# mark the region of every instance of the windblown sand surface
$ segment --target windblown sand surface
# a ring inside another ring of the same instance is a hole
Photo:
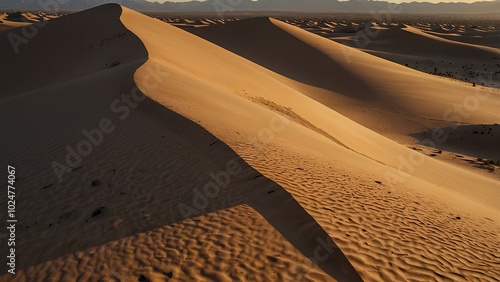
[[[20,220],[17,241],[17,273],[13,281],[70,281],[74,280],[133,281],[346,281],[496,281],[500,275],[500,179],[494,171],[499,166],[481,159],[486,169],[457,159],[479,157],[494,160],[498,153],[500,95],[497,89],[463,82],[418,71],[341,44],[271,17],[225,22],[203,20],[188,22],[189,32],[114,4],[52,20],[14,56],[5,32],[23,32],[19,28],[0,33],[0,58],[6,65],[0,69],[2,119],[14,121],[2,124],[1,158],[17,168],[17,216]],[[499,49],[494,46],[450,42],[413,27],[399,27],[399,31],[425,37],[438,50],[443,43],[449,49],[477,48],[468,60],[484,62]],[[68,171],[54,173],[54,162],[67,166]],[[394,56],[404,56],[402,47],[394,43]],[[80,150],[86,153],[67,159],[68,152]],[[12,275],[3,271],[0,280],[11,281]],[[473,96],[478,105],[466,104]],[[86,152],[82,140],[89,144]],[[64,38],[64,47],[57,38]]]

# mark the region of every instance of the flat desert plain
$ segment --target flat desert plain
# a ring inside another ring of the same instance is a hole
[[[338,17],[236,17],[225,19],[202,17],[151,17],[112,3],[65,16],[34,13],[0,14],[0,98],[2,178],[7,182],[1,190],[0,281],[498,281],[500,274],[500,50],[500,27],[497,21],[394,20],[390,22]]]

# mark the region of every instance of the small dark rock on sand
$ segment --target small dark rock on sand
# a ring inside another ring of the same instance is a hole
[[[105,208],[106,207],[101,207],[97,209],[92,213],[92,217],[95,217],[103,213],[103,212]]]

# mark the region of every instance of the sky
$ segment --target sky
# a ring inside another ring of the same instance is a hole
[[[457,2],[468,3],[477,2],[477,0],[417,0],[419,1],[411,0],[386,0],[384,1],[396,3],[411,2],[428,2],[432,3],[447,2]],[[191,0],[169,0],[171,2],[189,2],[193,0]],[[154,1],[162,3],[168,0],[147,0],[147,1],[154,2],[156,2]],[[480,0],[483,1],[485,0]],[[343,0],[339,0],[341,1]]]

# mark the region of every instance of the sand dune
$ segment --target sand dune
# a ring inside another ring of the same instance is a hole
[[[392,25],[381,27],[369,24],[347,27],[353,30],[330,29],[318,32],[317,28],[311,31],[333,40],[364,51],[377,56],[417,70],[423,72],[447,77],[481,85],[483,82],[487,86],[499,87],[500,83],[498,73],[499,69],[497,65],[500,57],[500,52],[495,43],[499,33],[494,30],[483,31],[479,30],[445,30],[424,26]],[[491,76],[491,81],[487,82],[479,78]]]
[[[266,108],[288,116],[298,116],[310,122],[338,140],[343,146],[394,167],[398,166],[397,155],[404,155],[408,150],[385,138],[360,126],[310,99],[282,82],[279,76],[225,51],[217,46],[208,44],[184,32],[168,27],[158,27],[154,21],[144,17],[144,21],[152,24],[127,25],[134,33],[139,34],[150,54],[148,63],[156,68],[163,67],[169,72],[169,81],[165,81],[165,89],[161,85],[152,93],[145,92],[158,101],[181,112],[180,106],[193,109],[185,109],[185,115],[207,127],[214,126],[211,132],[226,131],[230,122],[239,124],[244,118],[229,118],[230,114],[243,115],[241,110],[235,112],[234,107],[227,105],[231,103],[238,104],[242,96],[252,101],[257,101]],[[170,32],[182,36],[185,40],[168,43],[146,36],[144,30],[156,30],[160,34],[165,34],[165,39]],[[496,118],[497,114],[492,107],[488,110],[492,104],[490,100],[478,114],[491,119]],[[442,80],[402,68],[395,71],[408,72],[414,76],[420,75],[437,84]],[[291,32],[296,32],[301,36],[310,36],[317,41],[323,39],[290,26],[283,26]],[[218,120],[227,116],[226,129],[215,128],[217,123],[206,120],[211,118]],[[380,71],[388,71],[383,64],[395,65],[353,50],[355,55],[369,57],[373,60],[381,61]],[[411,94],[418,95],[433,95],[419,89]],[[462,87],[457,83],[444,81],[445,86]],[[195,93],[210,93],[210,100],[199,101],[208,95]],[[183,54],[167,55],[177,50],[183,50]],[[225,103],[218,103],[215,95],[221,96]],[[220,68],[208,70],[207,66],[217,65]],[[208,85],[205,81],[216,81],[217,85]],[[495,191],[497,183],[492,183],[488,185]],[[189,90],[182,82],[188,80],[190,85]],[[380,75],[376,77],[384,82],[388,80]],[[243,88],[241,95],[234,95],[234,92],[239,92],[239,88]],[[433,107],[426,107],[425,111],[432,113]],[[136,74],[136,79],[141,77],[141,68]],[[198,86],[188,76],[196,77]],[[237,134],[229,132],[226,140]],[[191,115],[204,115],[202,120]],[[188,39],[197,42],[197,44],[188,44]],[[170,81],[175,79],[177,85],[170,85]],[[353,60],[353,64],[362,64],[361,60],[357,61]],[[453,99],[442,94],[441,99]],[[367,74],[369,70],[360,71],[361,75]],[[208,63],[196,60],[203,57]],[[409,104],[415,105],[415,101],[408,99]],[[223,110],[230,113],[221,117]],[[488,201],[491,207],[495,206],[494,202]],[[252,108],[254,105],[242,100]],[[203,114],[204,110],[214,114]],[[158,52],[157,50],[170,51],[168,52]],[[428,170],[424,166],[421,170]],[[367,65],[371,62],[362,62]],[[391,102],[389,98],[385,102]]]
[[[500,35],[500,32],[496,28],[492,26],[476,27],[475,28],[471,27],[466,28],[462,26],[458,26],[454,25],[450,26],[424,24],[417,27],[427,33],[438,36],[443,38],[461,42],[498,48],[500,47],[500,43],[498,39]]]
[[[260,18],[200,28],[195,35],[117,5],[107,5],[54,20],[16,56],[3,51],[0,55],[10,68],[1,68],[0,77],[6,78],[0,102],[3,119],[15,117],[16,123],[2,124],[2,131],[11,133],[2,140],[2,157],[19,169],[18,186],[30,193],[19,192],[19,217],[31,220],[22,222],[22,236],[18,239],[19,262],[17,280],[122,280],[233,281],[354,281],[362,279],[366,281],[465,281],[469,280],[494,281],[499,277],[500,181],[424,155],[381,135],[411,138],[408,134],[456,124],[440,116],[453,104],[462,102],[472,93],[489,93],[487,100],[460,122],[473,124],[492,123],[499,118],[500,97],[494,89],[473,87],[422,73],[339,44],[274,19]],[[67,151],[82,149],[84,139],[93,151],[68,164]],[[69,170],[58,176],[53,172],[54,160],[67,165]],[[62,34],[69,47],[59,50],[53,36]],[[37,71],[21,73],[15,66],[23,65]],[[9,42],[2,38],[0,50],[10,50]],[[49,55],[37,58],[35,50],[44,50]],[[95,140],[97,130],[102,131],[101,143]],[[2,272],[1,280],[12,279]],[[87,136],[92,131],[95,143]]]
[[[317,210],[317,202],[328,202],[328,198],[321,197],[325,190],[333,189],[330,185],[307,191],[309,197],[305,197],[301,180],[288,178],[284,180],[281,174],[286,171],[294,171],[298,168],[314,171],[305,156],[315,156],[313,164],[322,167],[334,167],[341,171],[355,171],[359,174],[382,177],[400,165],[401,157],[412,156],[413,152],[351,121],[299,92],[295,84],[285,84],[290,81],[279,75],[177,29],[166,26],[159,26],[156,21],[137,15],[135,21],[129,20],[130,14],[125,12],[123,17],[126,26],[143,40],[149,53],[149,61],[134,74],[136,81],[141,79],[148,69],[160,68],[169,73],[168,79],[151,91],[144,90],[146,94],[164,105],[199,123],[230,146],[253,166],[262,170],[270,164],[264,160],[270,156],[277,160],[265,175],[276,181],[293,194],[306,210],[316,218],[334,216],[335,207],[331,209],[332,213],[323,209]],[[440,210],[444,202],[452,206],[460,201],[460,209],[481,218],[485,216],[497,218],[498,182],[423,156],[425,165],[418,166],[403,183],[398,183],[398,192],[402,189],[404,194],[422,193],[440,198],[425,209]],[[276,115],[288,117],[292,122],[281,133],[271,133],[271,142],[260,142],[254,137],[267,131]],[[365,267],[366,257],[372,256],[369,251],[363,251],[362,257],[355,266],[364,278],[369,280],[386,271],[379,271],[373,277],[370,269]],[[450,86],[458,88],[463,86],[455,82],[445,81],[426,75],[401,68],[400,72],[409,72],[412,76],[427,78],[426,82],[443,83],[442,90]],[[301,31],[285,26],[300,35],[309,36]],[[450,250],[450,257],[463,255]],[[494,245],[496,240],[494,235],[487,240]],[[400,265],[411,276],[417,274]],[[178,38],[183,40],[161,40],[157,38]],[[484,115],[494,116],[493,108]],[[430,231],[418,229],[417,233],[424,234]],[[338,182],[329,178],[330,184],[335,186]],[[247,25],[256,27],[254,19]],[[261,32],[265,35],[269,28],[262,28]],[[298,46],[292,45],[283,50],[294,49]],[[290,159],[296,159],[300,162],[291,164]],[[354,55],[366,56],[354,50]],[[256,19],[267,24],[270,20]],[[413,94],[420,95],[425,92],[421,90]],[[338,162],[342,163],[343,170],[338,168]],[[423,276],[429,278],[432,271]],[[359,73],[367,75],[367,70]],[[392,67],[397,65],[385,62]],[[476,213],[479,209],[485,212]]]
[[[8,83],[2,86],[2,94],[6,95],[34,90],[90,75],[114,67],[143,60],[146,55],[142,42],[132,39],[133,35],[119,21],[119,15],[105,9],[91,17],[84,13],[73,14],[69,17],[64,17],[50,21],[43,27],[34,27],[37,33],[33,38],[25,38],[22,29],[16,29],[17,34],[25,40],[16,41],[20,43],[13,48],[11,42],[12,37],[2,36],[0,42],[5,49],[3,60],[6,66],[17,66],[30,65],[30,71],[20,67],[2,68],[0,74],[5,81],[15,81],[20,77],[31,83]],[[46,59],[45,64],[37,62],[42,52]],[[118,48],[124,44],[129,44],[129,48]],[[72,54],[72,56],[61,56],[61,54]],[[72,36],[75,32],[80,36]],[[48,40],[44,38],[51,38],[55,40]],[[77,21],[79,24],[70,24]],[[15,54],[16,48],[19,53]],[[64,40],[64,44],[60,43]]]
[[[396,53],[403,54],[409,54],[417,56],[438,56],[441,58],[456,58],[467,54],[467,59],[478,60],[491,60],[500,53],[496,48],[467,43],[458,42],[453,40],[443,38],[424,32],[417,28],[409,26],[393,27],[380,30],[376,37],[375,42],[369,43],[374,45],[369,48],[372,50],[377,50],[377,45],[381,45],[380,49],[384,51],[383,45],[388,46]]]
[[[143,96],[134,85],[132,74],[148,57],[138,38],[128,32],[120,45],[98,45],[94,54],[109,52],[101,60],[97,55],[92,63],[102,67],[115,54],[135,50],[129,61],[110,68],[101,68],[88,75],[47,85],[35,84],[39,89],[28,91],[12,88],[2,96],[2,114],[4,118],[15,116],[20,118],[15,128],[3,124],[13,135],[2,140],[2,158],[9,159],[19,170],[19,187],[32,187],[29,193],[20,193],[18,218],[31,219],[20,226],[23,236],[18,239],[18,280],[67,280],[76,277],[84,280],[115,279],[158,279],[172,277],[181,280],[213,280],[230,281],[237,278],[287,280],[295,279],[334,280],[329,275],[341,280],[359,280],[359,276],[328,235],[288,192],[250,167],[228,147],[202,128]],[[94,28],[102,28],[98,20],[83,27],[93,30],[96,42],[109,42],[108,38],[118,38],[126,31],[120,22],[121,8],[116,5],[106,5],[84,12],[54,20],[23,55],[10,59],[21,64],[31,50],[47,50],[53,46],[52,33],[63,34],[82,18],[106,18],[107,29],[97,33]],[[72,67],[75,50],[68,48],[58,54],[60,67],[51,70],[52,76]],[[69,42],[79,42],[81,34],[72,32],[64,38]],[[318,248],[323,251],[316,267],[308,258],[317,257]],[[162,80],[157,75],[165,73],[150,73],[150,79]],[[40,64],[48,64],[53,58],[47,55]],[[67,158],[67,154],[77,151],[81,154]],[[177,238],[166,244],[161,238]],[[3,273],[2,280],[11,279],[8,273]],[[198,188],[205,192],[203,197],[197,195]],[[53,170],[54,160],[58,162],[56,174]],[[214,182],[222,185],[214,192]],[[1,49],[9,50],[4,40]],[[164,249],[157,254],[157,247],[162,245]],[[109,261],[112,256],[124,259]],[[150,264],[153,252],[156,262]],[[132,100],[123,100],[125,94]]]
[[[25,16],[21,14],[13,19],[9,14],[5,13],[0,13],[0,31],[1,31],[13,28],[25,26],[31,24],[31,23]],[[24,19],[26,21],[21,21]]]
[[[404,67],[352,49],[275,20],[261,18],[195,29],[192,32],[293,80],[287,83],[310,97],[360,123],[380,133],[401,138],[401,134],[413,133],[432,128],[450,126],[456,121],[476,124],[496,122],[500,117],[497,110],[500,104],[500,97],[497,90],[485,88],[475,88],[455,82],[445,80]],[[481,95],[488,96],[487,102],[480,101],[480,110],[469,111],[458,120],[456,110],[449,106],[455,104],[461,105],[472,95]],[[253,26],[257,26],[266,31],[260,32]]]
[[[44,13],[30,13],[12,12],[10,13],[0,13],[0,31],[18,27],[26,26],[35,23],[41,24],[51,19],[59,17],[56,15],[48,15]]]

